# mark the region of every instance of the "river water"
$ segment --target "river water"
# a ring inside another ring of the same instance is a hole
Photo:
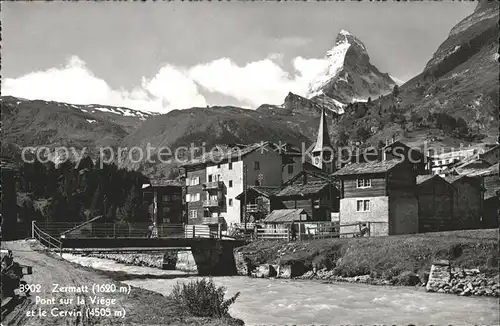
[[[426,293],[421,288],[380,286],[341,283],[329,284],[319,282],[276,279],[260,279],[236,276],[237,277],[217,277],[213,279],[216,284],[227,288],[227,299],[239,291],[241,293],[235,304],[230,307],[231,316],[244,320],[246,325],[323,324],[372,324],[459,325],[478,324],[499,325],[499,301],[495,298],[473,297],[462,297],[448,294]],[[129,274],[131,279],[123,282],[131,285],[168,295],[176,282],[184,282],[197,278],[174,271],[162,271],[154,268],[127,266],[103,259],[64,255],[68,260],[97,269],[109,271],[119,271]],[[156,278],[134,279],[133,275],[151,275]]]

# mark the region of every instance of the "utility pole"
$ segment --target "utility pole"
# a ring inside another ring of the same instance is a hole
[[[243,168],[243,180],[244,198],[244,216],[243,214],[244,222],[244,232],[246,232],[247,224],[247,165],[245,164]]]

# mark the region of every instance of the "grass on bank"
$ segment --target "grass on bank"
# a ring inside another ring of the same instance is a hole
[[[470,230],[381,237],[330,239],[295,242],[271,241],[258,241],[237,249],[255,266],[265,263],[278,264],[304,264],[305,270],[324,269],[333,270],[335,275],[347,277],[370,275],[374,278],[391,280],[396,284],[415,283],[406,280],[415,274],[422,276],[429,271],[434,260],[449,259],[453,267],[468,268],[476,268],[489,275],[498,274],[499,229],[488,229],[486,230]]]

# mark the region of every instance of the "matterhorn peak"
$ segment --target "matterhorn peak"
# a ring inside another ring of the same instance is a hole
[[[341,29],[336,36],[335,40],[335,44],[326,54],[324,61],[324,69],[309,85],[309,91],[306,97],[311,98],[321,95],[325,95],[342,103],[347,104],[354,100],[361,100],[380,95],[389,92],[394,82],[388,75],[379,72],[377,68],[370,64],[370,59],[365,46],[357,37],[345,29]]]

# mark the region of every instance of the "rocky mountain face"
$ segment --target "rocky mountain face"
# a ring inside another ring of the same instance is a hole
[[[393,87],[397,83],[386,73],[382,73],[374,66],[370,63],[370,59],[366,48],[362,42],[345,30],[341,30],[336,37],[335,46],[327,52],[326,57],[328,64],[323,74],[311,83],[307,97],[314,99],[319,95],[325,95],[330,98],[343,104],[351,103],[357,100],[366,100],[370,97],[374,98],[391,92]]]
[[[135,129],[145,120],[153,116],[153,114],[124,108],[100,105],[76,105],[51,101],[35,100],[29,100],[8,96],[1,96],[0,103],[2,110],[2,153],[11,156],[16,150],[20,151],[22,147],[33,146],[45,146],[52,149],[59,146],[72,147],[77,149],[88,148],[90,154],[95,154],[98,147],[115,147],[130,132]]]
[[[472,14],[452,28],[448,37],[438,48],[421,73],[399,87],[398,91],[371,102],[348,107],[334,128],[357,141],[365,142],[368,138],[373,145],[393,136],[409,142],[421,142],[425,140],[440,139],[447,142],[438,144],[438,146],[455,143],[496,142],[498,133],[499,100],[498,77],[499,73],[498,58],[498,11],[499,1],[480,1]],[[368,130],[363,130],[366,126],[370,126]]]
[[[400,105],[425,117],[427,112],[445,113],[454,117],[464,119],[470,128],[487,134],[498,128],[499,100],[498,82],[499,68],[498,62],[499,34],[498,29],[499,11],[499,1],[480,1],[472,14],[467,17],[452,28],[448,37],[439,47],[427,64],[423,72],[401,86],[400,99]]]

